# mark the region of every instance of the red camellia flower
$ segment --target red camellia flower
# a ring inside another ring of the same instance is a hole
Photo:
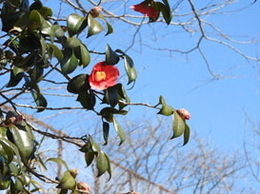
[[[119,71],[117,67],[116,66],[108,65],[104,62],[100,62],[96,64],[95,64],[89,77],[89,83],[92,89],[103,90],[115,85],[119,76]]]
[[[153,20],[151,21],[156,21],[158,19],[159,15],[160,12],[152,5],[151,1],[144,1],[139,4],[131,6],[130,8],[145,15],[146,16],[151,17],[149,18]]]
[[[189,112],[187,110],[182,108],[183,109],[180,109],[176,110],[176,111],[182,119],[187,120],[189,120],[191,116]]]

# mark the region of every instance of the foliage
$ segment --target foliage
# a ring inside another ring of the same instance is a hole
[[[67,16],[65,26],[52,19],[53,10],[43,5],[42,1],[36,0],[30,5],[28,0],[5,0],[3,4],[1,17],[4,42],[0,50],[1,57],[0,61],[1,75],[9,75],[9,80],[6,81],[6,88],[21,90],[16,97],[30,91],[38,113],[49,109],[48,100],[41,91],[40,85],[49,73],[55,71],[63,76],[66,81],[68,92],[75,94],[77,100],[85,110],[91,111],[101,118],[103,129],[104,145],[108,145],[110,126],[113,126],[120,140],[119,146],[126,140],[126,134],[114,115],[126,115],[128,111],[127,106],[132,105],[123,84],[116,83],[101,90],[93,89],[90,85],[89,80],[90,74],[80,73],[71,78],[70,75],[90,65],[94,51],[90,51],[79,37],[83,34],[87,39],[105,31],[105,37],[113,32],[113,27],[99,12],[94,14],[93,8],[84,15],[74,13]],[[34,180],[33,176],[43,181],[47,180],[57,185],[61,193],[71,190],[75,193],[79,193],[75,179],[77,172],[67,167],[66,162],[58,158],[49,158],[44,161],[38,151],[40,144],[34,136],[35,127],[25,120],[13,101],[1,93],[2,97],[13,107],[12,111],[2,111],[0,149],[0,190],[9,189],[12,194],[21,192],[32,193],[38,191],[40,183]],[[84,153],[85,160],[88,166],[95,161],[97,169],[97,177],[107,172],[111,178],[112,172],[109,157],[94,140],[91,135],[87,135],[78,139],[81,139],[80,151]],[[122,60],[128,80],[127,85],[134,84],[137,79],[137,73],[133,59],[120,49],[112,49],[108,43],[104,52],[97,53],[104,56],[104,65],[119,66]],[[158,104],[149,107],[159,110],[158,114],[173,117],[173,138],[184,135],[184,145],[189,141],[189,128],[185,121],[174,108],[167,104],[164,98],[160,95]],[[61,178],[54,180],[39,174],[35,167],[47,168],[45,164],[51,161],[64,165],[66,169]],[[153,9],[157,9],[161,12],[166,23],[170,24],[171,16],[169,1],[157,2],[151,0],[146,2],[153,4]],[[103,80],[108,76],[109,72],[99,70],[95,75],[98,81]]]

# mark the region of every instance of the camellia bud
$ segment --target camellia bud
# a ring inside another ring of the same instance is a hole
[[[189,120],[191,116],[189,112],[185,109],[182,108],[177,110],[176,111],[182,119],[187,120]]]
[[[102,7],[98,6],[97,6],[93,8],[92,8],[89,13],[90,13],[93,18],[94,18],[98,17],[101,11],[102,11]]]
[[[77,182],[77,188],[79,192],[84,193],[90,193],[90,188],[88,184],[87,186],[87,184],[83,182],[79,182],[78,184]]]
[[[73,178],[75,178],[77,176],[78,172],[79,171],[75,168],[68,171],[70,172],[70,173]]]

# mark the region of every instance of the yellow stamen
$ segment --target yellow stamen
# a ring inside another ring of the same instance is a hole
[[[106,73],[103,71],[98,71],[95,73],[95,77],[96,81],[100,81],[105,80],[106,76]]]

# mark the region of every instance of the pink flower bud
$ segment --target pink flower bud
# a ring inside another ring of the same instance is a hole
[[[185,120],[189,120],[191,116],[189,112],[185,109],[182,108],[177,110],[176,111],[181,118]]]
[[[77,182],[77,187],[78,191],[82,192],[83,194],[83,192],[86,193],[90,193],[90,188],[88,184],[87,186],[87,184],[83,182],[79,182],[78,184]]]
[[[98,6],[97,6],[93,8],[92,8],[89,13],[90,13],[93,18],[94,18],[98,17],[101,11],[102,11],[102,7]]]

